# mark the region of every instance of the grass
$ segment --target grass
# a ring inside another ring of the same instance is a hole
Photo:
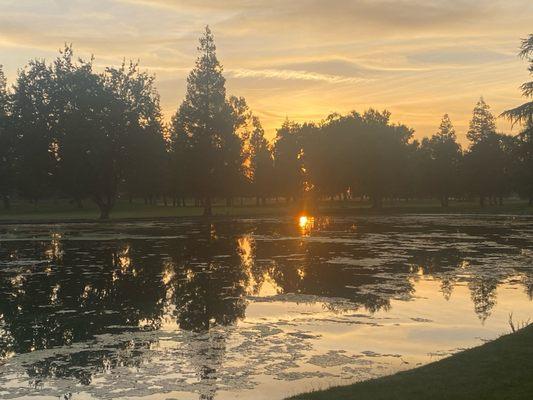
[[[450,357],[421,367],[382,378],[291,397],[292,400],[428,400],[469,400],[473,399],[492,400],[504,400],[533,399],[533,324],[522,329],[481,346],[458,353]]]
[[[489,206],[482,208],[475,202],[454,202],[447,208],[442,208],[437,201],[407,201],[385,202],[384,208],[378,211],[371,209],[369,203],[356,201],[322,201],[319,208],[321,214],[328,215],[352,215],[414,213],[480,213],[503,214],[533,214],[533,208],[527,206],[524,201],[514,200],[509,200],[502,206]],[[99,213],[97,207],[91,202],[87,201],[81,209],[65,200],[45,201],[35,205],[21,201],[15,202],[10,210],[0,209],[0,222],[33,222],[56,221],[97,220]],[[111,214],[111,220],[132,219],[149,219],[179,217],[190,217],[201,216],[203,211],[200,207],[175,207],[160,205],[146,205],[142,202],[137,201],[132,203],[125,201],[118,201]],[[262,216],[292,215],[301,212],[299,205],[293,204],[288,205],[281,201],[277,203],[272,201],[266,206],[256,206],[254,200],[249,200],[242,205],[237,205],[230,207],[216,203],[213,209],[214,216],[239,216],[243,217]]]
[[[13,204],[10,210],[0,209],[0,221],[7,222],[14,221],[23,222],[62,221],[89,220],[96,220],[99,216],[99,211],[93,203],[87,201],[81,209],[65,201],[52,202],[48,201],[37,205],[21,202]],[[134,219],[150,219],[180,217],[191,217],[202,216],[203,208],[190,206],[186,207],[174,207],[161,204],[155,205],[146,205],[140,202],[134,202],[118,201],[111,213],[111,220]],[[271,205],[264,207],[259,207],[250,205],[229,207],[218,205],[214,205],[213,210],[214,216],[237,216],[270,215],[278,215],[286,212],[285,207]]]

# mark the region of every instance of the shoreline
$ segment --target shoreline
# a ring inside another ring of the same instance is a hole
[[[421,215],[468,215],[533,216],[533,208],[522,202],[510,202],[502,206],[488,206],[482,207],[473,203],[455,203],[445,208],[433,203],[411,201],[407,203],[396,202],[388,204],[380,209],[373,209],[366,203],[355,202],[337,203],[326,202],[320,205],[316,211],[305,212],[295,204],[275,204],[264,206],[248,205],[227,207],[223,206],[214,206],[212,220],[231,218],[287,217],[300,215],[304,213],[311,216],[329,216],[333,217],[354,216],[383,216],[416,214]],[[177,207],[120,203],[112,213],[109,220],[98,220],[98,210],[92,206],[80,209],[53,204],[44,204],[40,206],[17,205],[12,211],[0,210],[0,225],[36,224],[73,223],[103,223],[164,221],[180,219],[203,219],[203,209],[199,207]]]
[[[324,400],[328,399],[343,400],[444,400],[448,399],[461,400],[473,399],[496,400],[502,399],[513,400],[533,398],[533,381],[530,376],[533,369],[533,325],[529,325],[512,333],[503,335],[496,339],[475,347],[461,351],[443,359],[415,368],[390,375],[349,385],[334,387],[324,390],[300,394],[287,398],[287,400]]]
[[[108,220],[99,220],[96,208],[73,209],[40,207],[25,208],[14,212],[0,211],[0,225],[46,224],[93,223],[111,224],[118,222],[137,222],[166,221],[180,219],[191,219],[195,220],[207,218],[202,215],[203,208],[197,207],[174,207],[159,205],[149,206],[129,205],[125,207],[118,207]],[[501,206],[487,206],[482,208],[471,203],[457,203],[445,208],[436,205],[415,203],[391,204],[379,209],[374,209],[367,205],[353,202],[342,204],[326,204],[319,206],[315,212],[308,212],[304,214],[315,216],[345,217],[356,216],[387,216],[415,214],[420,215],[480,215],[513,216],[522,217],[533,216],[533,208],[523,203],[511,203]],[[232,218],[257,218],[280,217],[292,217],[305,213],[294,205],[277,205],[259,206],[245,205],[232,207],[218,206],[213,207],[214,214],[208,219],[217,220]]]

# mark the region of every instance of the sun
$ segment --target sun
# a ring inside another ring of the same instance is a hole
[[[307,216],[303,215],[299,217],[299,225],[301,229],[305,229],[307,226],[309,222],[309,218]]]

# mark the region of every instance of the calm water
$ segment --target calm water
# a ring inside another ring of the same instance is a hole
[[[217,221],[212,224],[190,221],[145,223],[38,225],[0,225],[0,398],[44,398],[98,399],[139,397],[154,399],[281,399],[294,393],[383,375],[429,362],[509,331],[509,313],[518,322],[533,316],[533,217],[403,216],[399,217],[279,219],[244,219]]]

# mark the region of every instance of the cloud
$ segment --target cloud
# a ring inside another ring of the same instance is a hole
[[[272,79],[291,80],[314,81],[331,83],[336,84],[347,84],[358,83],[370,80],[363,78],[320,73],[302,70],[282,69],[266,69],[258,70],[237,68],[225,70],[234,78],[249,78]]]
[[[431,134],[436,128],[443,113],[449,111],[460,133],[467,125],[473,104],[482,93],[496,113],[521,102],[518,85],[527,79],[526,66],[516,55],[520,39],[530,33],[533,10],[532,0],[329,0],[161,0],[3,0],[0,16],[0,43],[1,61],[10,80],[14,79],[17,70],[33,57],[46,57],[50,62],[65,42],[72,43],[78,55],[85,57],[94,54],[99,68],[120,63],[123,58],[139,59],[142,68],[155,73],[165,112],[170,117],[184,96],[186,75],[194,65],[198,37],[207,23],[214,31],[219,57],[225,68],[229,93],[245,96],[252,109],[262,118],[270,136],[286,116],[300,120],[322,118],[332,111],[345,112],[373,107],[391,109],[394,118],[415,127],[418,135]]]

